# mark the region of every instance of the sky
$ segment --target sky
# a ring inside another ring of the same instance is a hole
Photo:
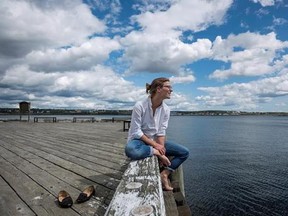
[[[0,108],[17,108],[20,101],[29,101],[32,108],[91,109],[95,110],[108,109],[132,109],[135,102],[146,99],[145,85],[158,77],[166,77],[170,79],[173,89],[171,99],[165,101],[174,111],[227,110],[255,112],[288,112],[288,0],[78,0],[0,0]]]

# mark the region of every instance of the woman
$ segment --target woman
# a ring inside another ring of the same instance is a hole
[[[166,127],[167,129],[170,115],[170,108],[164,103],[163,99],[169,99],[173,90],[168,78],[158,78],[153,80],[151,84],[146,84],[146,93],[151,95],[143,101],[136,103],[133,109],[130,128],[128,135],[128,141],[125,150],[126,155],[133,160],[137,160],[156,155],[163,164],[165,168],[161,173],[161,177],[162,185],[164,190],[173,190],[169,183],[168,178],[171,172],[178,168],[189,156],[189,151],[187,148],[176,143],[170,142],[165,139],[166,133]],[[173,156],[171,162],[168,158],[168,156]]]

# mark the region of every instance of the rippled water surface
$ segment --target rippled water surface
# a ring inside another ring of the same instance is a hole
[[[269,216],[278,215],[288,215],[288,117],[254,116],[172,116],[170,120],[168,132],[168,139],[176,141],[186,146],[190,149],[190,158],[183,164],[184,171],[186,199],[191,208],[193,215],[213,215],[217,216],[222,215],[265,215]]]

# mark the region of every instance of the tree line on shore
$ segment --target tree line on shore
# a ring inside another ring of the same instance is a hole
[[[31,109],[30,112],[31,115],[35,114],[40,115],[94,115],[130,115],[132,114],[132,110],[92,110],[72,109]],[[206,115],[213,116],[234,115],[234,116],[241,115],[265,115],[288,116],[288,112],[249,112],[243,111],[211,110],[204,110],[200,111],[171,111],[171,115],[176,116],[191,116],[195,115],[206,116]],[[20,114],[20,112],[19,108],[0,108],[0,114],[4,115],[6,114],[13,115]]]

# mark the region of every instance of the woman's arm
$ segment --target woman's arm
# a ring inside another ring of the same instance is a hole
[[[140,103],[136,103],[133,109],[131,118],[131,122],[129,131],[129,135],[131,138],[132,139],[141,139],[141,138],[144,134],[141,128],[142,120],[142,111],[143,113],[142,107]]]
[[[161,123],[158,133],[156,135],[155,141],[160,144],[160,145],[165,146],[166,134],[166,129],[167,129],[170,116],[170,110],[167,106],[164,112],[163,117],[162,119],[161,117],[161,121],[160,125]]]
[[[159,139],[160,137],[158,139],[158,137],[154,140],[152,140],[149,138],[144,134],[143,135],[140,139],[147,144],[158,150],[160,154],[164,155],[166,151],[165,146],[164,148],[164,144],[165,142],[163,142],[163,145],[161,140],[163,139]],[[165,141],[165,139],[164,137],[164,141]]]
[[[164,146],[165,144],[165,138],[167,137],[163,136],[157,136],[155,139],[156,142]]]

